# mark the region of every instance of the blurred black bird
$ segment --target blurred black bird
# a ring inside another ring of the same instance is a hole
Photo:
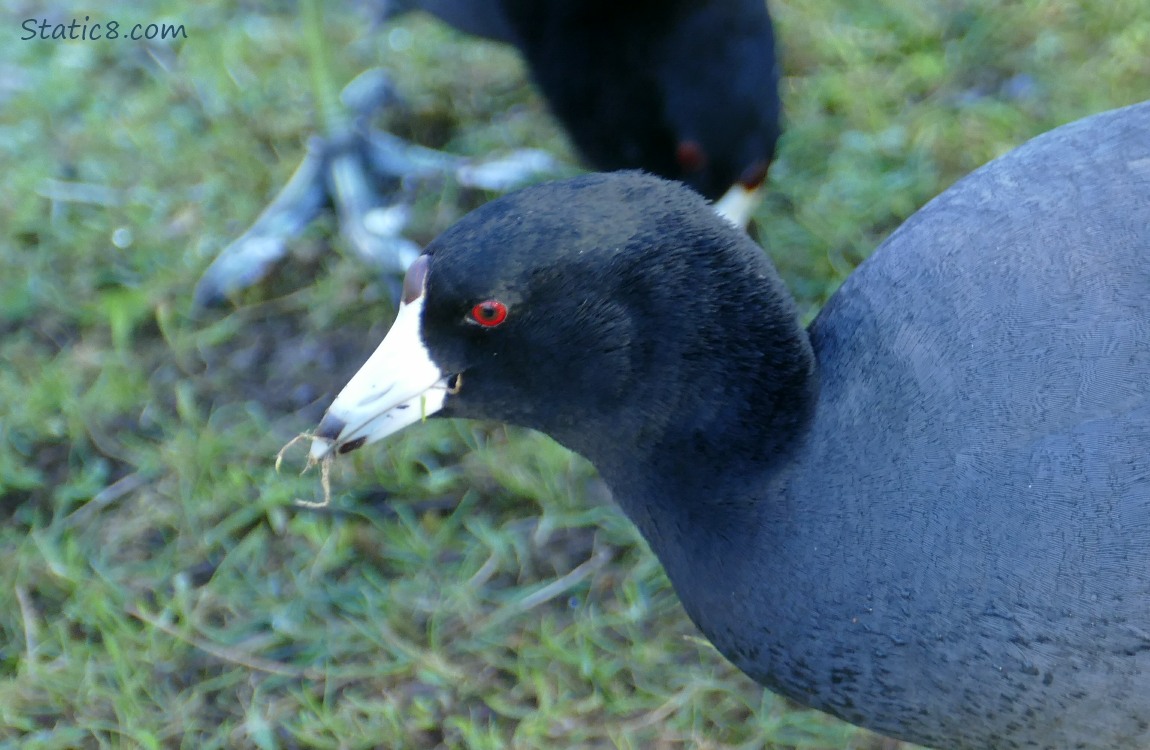
[[[716,203],[716,209],[740,227],[748,223],[781,133],[774,29],[764,0],[471,0],[395,0],[384,7],[385,17],[420,9],[465,32],[513,45],[528,63],[532,79],[588,164],[598,170],[640,169],[683,182]],[[370,115],[389,100],[389,85],[379,71],[369,71],[343,92],[348,116],[335,118],[325,139],[313,139],[307,156],[287,186],[250,229],[221,253],[199,282],[195,301],[201,306],[217,304],[259,280],[286,252],[286,242],[326,207],[334,203],[351,246],[375,266],[401,272],[418,253],[418,247],[400,235],[406,221],[399,183],[403,177],[453,172],[468,183],[504,190],[549,167],[536,153],[502,163],[502,171],[460,174],[473,165],[468,160],[416,146],[367,126]],[[312,2],[307,25],[311,34],[319,34],[319,18]]]
[[[588,163],[599,170],[641,169],[686,183],[708,198],[717,200],[736,182],[756,188],[773,156],[779,133],[779,104],[772,24],[763,0],[633,0],[623,3],[601,0],[504,0],[490,4],[471,0],[426,0],[414,3],[460,29],[515,45],[530,66],[532,78]]]

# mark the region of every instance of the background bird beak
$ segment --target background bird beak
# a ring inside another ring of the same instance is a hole
[[[748,187],[737,181],[720,199],[713,204],[713,209],[739,229],[746,230],[751,217],[760,200],[763,186]]]

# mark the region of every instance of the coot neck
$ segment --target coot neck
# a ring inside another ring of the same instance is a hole
[[[621,506],[654,547],[680,545],[680,536],[711,531],[723,535],[759,518],[758,505],[771,501],[761,493],[770,476],[792,464],[812,425],[819,390],[815,359],[808,334],[798,322],[795,302],[760,248],[748,240],[719,252],[717,283],[705,291],[687,284],[682,291],[685,300],[709,299],[694,314],[671,324],[647,315],[652,329],[639,332],[659,352],[646,374],[635,383],[632,396],[617,414],[602,416],[602,424],[567,435],[551,434],[594,462]],[[673,298],[676,292],[661,291]]]

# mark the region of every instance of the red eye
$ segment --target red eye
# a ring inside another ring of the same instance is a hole
[[[487,300],[475,305],[470,312],[470,319],[474,322],[485,327],[494,327],[503,323],[507,316],[508,312],[507,307],[501,302],[497,300]]]
[[[706,167],[708,162],[707,155],[701,144],[692,140],[685,140],[678,143],[676,151],[676,159],[681,169],[686,173],[697,173]]]

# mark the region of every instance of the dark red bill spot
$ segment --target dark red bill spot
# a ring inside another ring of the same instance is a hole
[[[748,190],[753,190],[761,186],[767,177],[770,161],[762,160],[754,163],[744,170],[739,179],[739,183]]]
[[[360,437],[342,444],[338,447],[337,452],[342,455],[356,450],[364,445],[366,441],[366,436]]]
[[[420,255],[410,266],[405,274],[402,291],[402,304],[408,304],[422,296],[423,291],[429,267],[430,257],[426,255]]]
[[[699,172],[707,166],[708,160],[707,155],[701,144],[692,140],[679,141],[676,151],[676,160],[681,169],[686,173],[692,173]]]
[[[485,327],[494,327],[500,325],[507,318],[508,312],[506,305],[499,301],[492,299],[476,304],[472,309],[470,313],[470,319],[474,322]]]

